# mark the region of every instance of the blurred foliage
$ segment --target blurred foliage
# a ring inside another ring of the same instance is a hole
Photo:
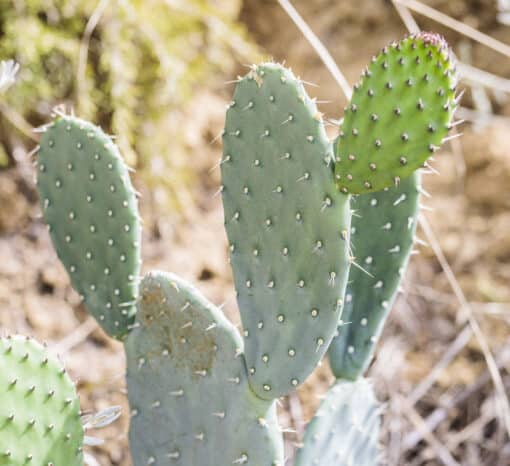
[[[0,152],[11,152],[14,144],[23,139],[34,138],[30,128],[47,122],[53,106],[63,103],[81,117],[92,120],[117,136],[117,142],[128,162],[141,168],[149,183],[164,183],[171,173],[169,188],[175,194],[187,177],[182,168],[182,139],[177,122],[183,105],[192,95],[194,86],[202,80],[206,86],[215,82],[214,73],[228,70],[236,60],[250,60],[257,54],[237,21],[241,0],[0,0],[0,58],[13,58],[21,64],[21,70],[17,82],[1,105],[0,110],[4,117],[0,123]],[[147,169],[154,154],[160,159],[157,170]]]

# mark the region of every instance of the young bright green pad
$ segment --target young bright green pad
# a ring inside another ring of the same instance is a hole
[[[350,105],[346,109],[336,146],[335,174],[339,190],[346,193],[365,193],[396,185],[422,165],[441,144],[449,129],[455,108],[455,88],[457,81],[454,59],[446,41],[440,35],[424,32],[406,38],[385,48],[377,55],[364,73],[360,83],[355,86]]]
[[[78,466],[83,465],[82,449],[84,438],[84,433],[80,418],[80,404],[74,385],[58,360],[50,355],[42,345],[26,337],[14,336],[0,339],[0,466]]]
[[[398,187],[388,188],[380,192],[352,197],[351,204],[354,212],[352,221],[351,238],[353,253],[360,267],[351,266],[342,319],[345,324],[338,326],[338,334],[333,340],[329,349],[330,364],[336,377],[354,380],[364,372],[370,363],[375,345],[390,311],[413,245],[419,210],[419,190],[420,176],[415,172],[412,176],[402,181]]]
[[[226,229],[230,245],[231,261],[244,330],[246,354],[251,386],[260,397],[270,399],[285,395],[307,378],[324,354],[334,333],[339,316],[349,267],[348,246],[348,231],[350,227],[349,197],[337,192],[332,171],[332,148],[327,138],[321,118],[314,101],[309,98],[301,82],[288,70],[277,64],[267,63],[254,68],[237,84],[233,100],[227,112],[223,139],[222,186]]]
[[[243,353],[243,342],[238,332],[215,306],[210,303],[190,285],[174,275],[154,271],[145,277],[141,285],[141,299],[135,328],[126,340],[128,393],[132,414],[130,433],[131,452],[135,466],[159,465],[208,466],[230,465],[283,466],[283,445],[281,432],[277,424],[275,402],[262,400],[253,393],[249,385]]]
[[[94,125],[73,117],[60,117],[52,124],[42,136],[38,160],[38,187],[45,220],[49,227],[52,240],[58,255],[69,273],[73,286],[83,297],[87,308],[96,318],[105,331],[117,338],[123,338],[134,320],[136,310],[137,284],[136,280],[140,266],[140,229],[136,198],[126,166],[112,140]]]
[[[307,426],[302,448],[297,452],[295,466],[377,466],[380,454],[378,443],[380,428],[380,418],[381,408],[376,399],[371,385],[365,378],[354,382],[344,382],[338,381],[328,392],[317,413]]]

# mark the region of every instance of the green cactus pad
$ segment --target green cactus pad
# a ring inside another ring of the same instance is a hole
[[[415,172],[412,176],[402,181],[399,187],[388,188],[380,192],[352,197],[351,203],[354,213],[352,222],[351,237],[353,252],[357,262],[363,269],[351,266],[342,319],[345,324],[338,327],[338,335],[333,340],[329,350],[330,364],[336,377],[354,380],[365,371],[370,362],[375,344],[380,334],[393,302],[412,249],[419,210],[419,174]]]
[[[232,103],[227,111],[222,164],[222,187],[226,229],[230,245],[231,261],[245,336],[246,354],[251,386],[260,397],[270,399],[284,395],[303,382],[320,360],[333,336],[340,313],[349,265],[348,248],[348,231],[350,227],[349,197],[337,192],[331,167],[332,147],[327,138],[321,118],[314,101],[309,98],[301,82],[288,70],[279,65],[270,63],[255,67],[237,85]]]
[[[28,338],[19,336],[0,338],[0,466],[83,466],[83,449],[84,433],[80,418],[80,408],[79,401],[74,385],[57,359],[51,356],[43,346]]]
[[[421,166],[441,144],[449,129],[456,105],[455,98],[456,75],[454,60],[445,40],[438,35],[424,32],[404,39],[387,47],[375,57],[363,76],[360,83],[355,86],[351,103],[346,109],[336,146],[335,176],[340,191],[353,194],[377,191],[397,184]]]
[[[49,227],[52,240],[58,255],[68,271],[74,288],[81,294],[90,313],[94,315],[106,332],[119,339],[125,336],[134,319],[136,309],[137,281],[140,265],[140,231],[136,197],[131,184],[127,168],[111,139],[98,128],[87,122],[73,117],[63,117],[57,119],[47,130],[42,137],[38,159],[38,187],[45,220]]]
[[[237,331],[216,307],[207,301],[191,286],[172,274],[154,272],[145,277],[141,285],[141,299],[135,328],[126,341],[128,393],[132,414],[130,433],[130,445],[135,466],[159,465],[212,466],[226,465],[283,466],[283,441],[277,422],[275,404],[258,398],[250,389],[242,350],[243,342]]]
[[[321,404],[317,413],[307,426],[304,439],[303,446],[298,452],[296,457],[295,466],[377,466],[380,454],[378,443],[380,428],[380,418],[381,408],[376,399],[371,385],[365,378],[354,382],[338,382],[329,390]]]

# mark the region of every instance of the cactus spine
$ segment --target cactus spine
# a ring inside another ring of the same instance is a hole
[[[354,95],[335,143],[328,142],[320,113],[298,79],[286,68],[272,63],[255,66],[237,84],[233,100],[227,112],[222,162],[223,198],[233,271],[244,330],[244,340],[219,312],[192,287],[173,275],[155,271],[143,279],[138,303],[139,229],[137,208],[126,168],[109,138],[86,122],[61,115],[42,138],[39,162],[39,186],[42,204],[55,247],[88,307],[108,333],[125,340],[128,363],[128,389],[132,412],[130,439],[135,466],[159,465],[214,466],[232,464],[284,466],[282,441],[275,414],[275,400],[301,384],[321,360],[339,326],[338,334],[329,355],[338,380],[326,397],[316,419],[308,426],[303,449],[298,455],[297,466],[324,464],[374,466],[378,460],[379,408],[370,384],[360,376],[367,366],[412,246],[417,208],[418,176],[413,174],[440,143],[449,126],[455,105],[454,90],[456,79],[451,55],[440,36],[425,33],[394,43],[375,57]],[[346,332],[340,322],[346,315],[355,323]],[[351,230],[351,208],[356,211]],[[119,248],[110,249],[109,239]]]

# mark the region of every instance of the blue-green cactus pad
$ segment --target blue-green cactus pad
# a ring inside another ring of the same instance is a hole
[[[324,354],[334,333],[335,319],[339,318],[349,265],[348,248],[348,231],[350,227],[349,198],[337,192],[331,166],[332,148],[327,138],[321,118],[314,101],[309,98],[302,84],[291,72],[280,65],[269,63],[252,68],[249,74],[238,82],[232,102],[227,112],[222,163],[222,187],[226,229],[229,241],[236,291],[245,334],[246,356],[252,387],[259,396],[267,399],[282,396],[304,381]]]
[[[275,402],[260,399],[252,391],[248,383],[241,336],[216,307],[210,303],[190,285],[172,274],[154,272],[145,277],[141,285],[141,299],[135,328],[126,341],[128,394],[132,412],[130,435],[131,452],[135,466],[159,465],[206,466],[234,465],[261,466],[283,466],[283,451],[282,438],[276,419]]]
[[[380,454],[378,443],[380,431],[380,418],[381,408],[376,399],[371,385],[365,378],[354,382],[345,382],[339,381],[329,390],[321,404],[317,413],[307,426],[302,447],[297,454],[295,466],[377,466]]]
[[[406,38],[387,47],[375,57],[364,74],[360,83],[355,86],[350,105],[346,109],[336,150],[335,173],[338,187],[342,192],[355,194],[376,191],[395,185],[421,167],[424,163],[441,144],[449,129],[455,108],[455,89],[457,81],[453,56],[445,40],[437,34],[423,32]]]
[[[29,338],[18,336],[0,338],[0,466],[83,466],[83,448],[84,433],[80,418],[80,404],[74,385],[58,360],[49,354],[46,348]]]
[[[69,273],[73,286],[83,297],[87,308],[96,318],[104,329],[113,336],[120,338],[124,337],[133,321],[136,311],[137,281],[140,265],[140,230],[136,197],[130,181],[128,171],[116,147],[109,137],[92,124],[73,117],[63,117],[56,120],[42,136],[38,160],[38,187],[45,220],[49,227],[52,240],[58,255]]]
[[[419,210],[419,174],[415,173],[410,177],[402,181],[398,187],[388,188],[380,192],[353,196],[351,202],[354,211],[351,234],[352,247],[355,258],[360,267],[351,267],[342,319],[346,323],[338,327],[338,335],[333,340],[329,350],[330,364],[335,375],[339,378],[355,379],[365,371],[370,362],[375,344],[381,332],[393,302],[412,249]]]

